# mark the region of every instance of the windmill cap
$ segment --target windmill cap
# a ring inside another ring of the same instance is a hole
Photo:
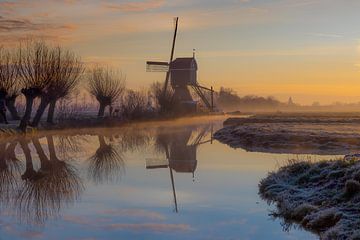
[[[198,69],[196,59],[192,57],[188,58],[177,58],[173,61],[171,62],[170,67],[172,69],[184,70],[189,69],[196,70]]]

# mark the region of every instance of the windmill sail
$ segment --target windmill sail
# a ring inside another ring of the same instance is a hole
[[[169,70],[169,64],[166,62],[147,61],[146,64],[146,71],[149,72],[168,72]]]
[[[168,166],[169,164],[167,159],[149,158],[147,158],[146,161],[146,169],[151,169],[164,168],[168,168]]]

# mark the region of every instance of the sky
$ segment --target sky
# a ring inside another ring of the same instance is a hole
[[[356,0],[216,0],[139,0],[135,1],[95,0],[39,0],[35,1],[17,0],[0,0],[0,45],[11,46],[17,45],[19,40],[29,37],[40,37],[73,50],[87,63],[109,64],[126,74],[127,87],[141,90],[156,81],[164,81],[165,73],[146,73],[145,62],[149,60],[157,60],[168,61],[169,57],[173,32],[173,17],[179,17],[179,31],[175,53],[175,57],[183,57],[192,56],[192,51],[196,48],[196,57],[199,65],[198,80],[202,85],[213,86],[218,89],[222,86],[235,89],[240,96],[249,95],[274,96],[285,102],[291,95],[295,103],[310,104],[316,101],[326,104],[338,101],[345,102],[360,102],[360,1]]]

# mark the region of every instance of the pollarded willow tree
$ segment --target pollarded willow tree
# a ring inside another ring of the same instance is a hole
[[[51,79],[55,76],[58,69],[56,64],[57,60],[56,57],[55,52],[50,49],[44,42],[40,41],[27,41],[24,45],[20,45],[18,52],[18,70],[20,82],[22,86],[21,92],[25,97],[26,101],[26,105],[25,112],[20,122],[19,126],[20,130],[25,131],[28,124],[30,120],[33,106],[34,99],[41,96],[43,92],[47,87],[51,81]]]
[[[94,96],[97,100],[99,102],[99,106],[98,117],[104,117],[105,108],[108,106],[110,107],[110,116],[111,114],[111,110],[112,104],[118,100],[124,92],[125,88],[125,78],[122,74],[111,69],[97,66],[91,70],[89,80],[89,90],[90,94]]]
[[[4,48],[0,47],[0,89],[6,92],[5,102],[8,109],[11,115],[14,120],[19,120],[20,118],[18,114],[17,110],[15,106],[15,101],[19,94],[19,89],[20,89],[17,69],[16,62],[14,55],[12,52]]]
[[[32,126],[37,126],[46,108],[49,106],[47,121],[49,123],[53,123],[54,114],[57,101],[71,94],[78,84],[81,76],[84,70],[84,67],[79,57],[78,57],[73,53],[60,47],[57,47],[51,50],[54,56],[54,62],[56,71],[43,91],[41,95],[41,101],[39,107],[35,116],[32,123]]]

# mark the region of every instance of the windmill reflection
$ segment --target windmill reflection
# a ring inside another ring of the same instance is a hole
[[[169,168],[169,170],[172,188],[174,203],[174,208],[175,212],[178,212],[178,208],[174,175],[173,171],[180,173],[192,173],[193,181],[197,165],[197,147],[202,144],[209,142],[212,142],[212,125],[209,124],[198,127],[193,127],[178,129],[178,131],[170,132],[160,129],[157,135],[155,144],[158,151],[166,154],[165,155],[166,159],[146,159],[146,168],[148,169]],[[209,140],[204,140],[210,131],[211,135]]]
[[[94,155],[89,158],[88,161],[89,166],[88,169],[88,174],[89,178],[93,180],[93,182],[98,183],[107,183],[116,181],[120,180],[125,171],[125,164],[122,156],[115,147],[113,143],[113,139],[110,135],[110,143],[106,143],[105,136],[103,135],[98,135],[99,146]]]
[[[56,155],[54,143],[52,136],[46,136],[49,153],[49,159],[46,155],[38,138],[26,139],[20,139],[20,145],[25,155],[26,165],[25,171],[21,177],[24,180],[19,188],[15,197],[15,208],[21,221],[25,220],[30,223],[43,223],[50,217],[56,217],[63,206],[74,202],[80,195],[83,190],[83,185],[81,180],[77,173],[76,169],[66,161],[59,160]],[[29,143],[32,141],[40,161],[40,168],[35,171]]]

